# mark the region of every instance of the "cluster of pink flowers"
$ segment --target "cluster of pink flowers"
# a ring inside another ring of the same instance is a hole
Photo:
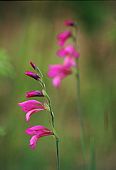
[[[19,105],[26,114],[26,121],[29,122],[32,114],[39,112],[43,110],[49,110],[49,106],[45,103],[40,102],[36,100],[29,100],[19,103]],[[30,140],[30,144],[29,144],[32,149],[34,149],[36,146],[37,142],[39,139],[40,138],[44,136],[54,135],[54,133],[52,131],[41,125],[38,125],[34,126],[27,128],[25,132],[29,135],[32,136]],[[44,91],[45,90],[41,91],[35,90],[37,91],[30,91],[26,93],[26,97],[28,98],[35,97],[43,97],[45,96]],[[41,76],[33,72],[29,71],[28,71],[24,73],[26,74],[26,75],[36,80],[37,81],[41,82]],[[30,63],[34,70],[38,69],[37,68],[31,61]]]
[[[75,38],[73,34],[73,29],[75,29],[76,25],[76,23],[71,20],[68,20],[64,22],[64,25],[68,27],[69,28],[73,28],[69,30],[66,30],[57,35],[57,38],[58,44],[60,47],[60,48],[57,52],[58,57],[64,58],[64,60],[62,64],[58,64],[52,65],[49,66],[48,75],[49,77],[53,79],[52,81],[54,86],[57,87],[59,87],[61,83],[62,80],[66,77],[72,73],[72,67],[76,67],[76,59],[79,58],[79,52],[77,52],[76,48],[75,50],[74,38]],[[67,43],[69,39],[70,39],[72,38],[73,43]]]

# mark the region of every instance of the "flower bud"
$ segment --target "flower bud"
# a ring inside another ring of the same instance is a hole
[[[44,95],[42,91],[41,91],[35,90],[37,91],[30,91],[26,93],[26,97],[28,98],[33,97],[44,97]]]
[[[64,20],[64,25],[69,26],[74,26],[75,24],[73,20],[66,20],[65,22]]]
[[[26,75],[35,79],[36,80],[40,79],[40,76],[37,74],[30,71],[28,71],[24,73],[26,74]]]
[[[34,63],[30,62],[30,65],[34,68],[32,69],[36,70],[36,65]]]

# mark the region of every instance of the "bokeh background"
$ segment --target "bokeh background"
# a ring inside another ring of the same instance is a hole
[[[60,139],[61,170],[83,170],[87,167],[92,170],[95,170],[95,163],[98,170],[116,170],[116,85],[116,5],[115,1],[76,1],[42,1],[29,1],[22,2],[20,1],[15,2],[0,2],[0,170],[55,170],[56,168],[55,142],[53,137],[46,137],[41,139],[38,144],[36,149],[33,151],[28,147],[29,137],[24,132],[28,125],[25,121],[25,115],[18,106],[17,103],[26,100],[25,95],[25,91],[40,89],[40,85],[33,80],[24,75],[25,70],[31,70],[29,63],[30,60],[36,63],[45,75],[44,79],[46,83],[49,95],[51,96],[52,103],[56,119],[56,126]],[[61,63],[63,59],[59,59],[56,55],[56,51],[59,49],[56,39],[56,35],[67,28],[63,24],[64,20],[74,18],[78,23],[79,27],[78,44],[80,49],[81,95],[81,101],[84,125],[85,127],[85,138],[87,153],[87,159],[86,163],[83,163],[80,139],[79,121],[77,111],[77,92],[75,75],[72,75],[63,80],[62,85],[59,89],[55,89],[52,85],[51,80],[46,76],[49,64]],[[32,125],[41,124],[50,127],[48,114],[43,112],[33,115],[30,124]],[[94,149],[91,143],[94,137]],[[94,166],[91,166],[91,161],[93,158]]]

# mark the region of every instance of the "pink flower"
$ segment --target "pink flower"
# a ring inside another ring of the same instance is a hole
[[[35,126],[33,126],[27,129],[26,130],[25,132],[29,135],[33,136],[31,137],[29,146],[33,149],[35,149],[37,142],[39,139],[40,138],[46,136],[53,135],[53,132],[46,128],[46,127],[39,125]]]
[[[63,46],[67,39],[68,39],[72,36],[72,32],[70,31],[65,31],[57,35],[58,43],[60,46]]]
[[[61,80],[65,78],[67,76],[71,74],[72,72],[70,68],[64,65],[60,64],[55,64],[57,65],[51,65],[49,66],[48,75],[50,78],[53,78],[53,84],[55,87],[59,87],[61,83]]]
[[[65,57],[64,61],[64,65],[69,68],[74,67],[76,67],[76,63],[75,58],[73,58],[69,56],[67,57]]]
[[[40,102],[35,100],[29,100],[24,102],[19,103],[19,105],[22,109],[25,113],[26,111],[26,121],[29,121],[32,114],[40,111],[48,109]]]
[[[30,77],[34,78],[35,80],[39,80],[40,78],[41,77],[37,74],[30,71],[26,71],[25,74]]]
[[[79,54],[76,50],[73,45],[67,45],[66,47],[62,48],[61,49],[57,51],[57,55],[60,57],[64,57],[68,56],[76,58],[79,58]]]
[[[26,93],[26,97],[28,98],[33,97],[44,97],[44,95],[42,91],[41,91],[35,90],[37,91],[30,91]]]
[[[73,20],[65,20],[64,23],[64,25],[69,26],[74,26],[75,24]]]

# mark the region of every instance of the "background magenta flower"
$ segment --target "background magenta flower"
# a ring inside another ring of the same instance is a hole
[[[30,77],[34,78],[35,80],[39,80],[40,78],[40,76],[39,75],[35,73],[30,71],[26,71],[25,74]]]
[[[52,82],[55,87],[59,87],[61,83],[62,79],[64,79],[64,78],[72,73],[72,67],[75,67],[76,69],[77,64],[76,59],[79,58],[80,54],[79,53],[76,49],[75,47],[76,45],[75,39],[76,40],[75,36],[76,36],[73,30],[73,29],[71,30],[66,30],[57,35],[58,44],[62,47],[57,51],[57,55],[60,57],[63,57],[64,59],[63,64],[58,64],[51,66],[49,66],[48,72],[48,76],[53,79]],[[63,23],[67,26],[75,26],[76,22],[75,24],[74,21],[70,20],[67,20]],[[65,42],[70,38],[72,37],[72,44],[66,44],[65,46]]]
[[[64,23],[64,25],[69,26],[74,26],[75,24],[76,23],[72,20],[65,20]]]
[[[26,121],[29,121],[30,120],[30,116],[34,113],[39,112],[43,110],[44,110],[48,109],[44,106],[44,104],[38,101],[34,100],[30,100],[20,103],[19,104],[19,105],[22,109],[25,113],[26,111]]]
[[[77,64],[76,63],[75,58],[73,58],[69,56],[67,57],[65,57],[64,61],[64,65],[69,68],[74,67],[76,67]]]
[[[38,139],[45,136],[53,135],[53,132],[45,127],[40,125],[36,125],[38,126],[33,126],[29,128],[27,128],[25,132],[29,135],[33,136],[32,137],[30,140],[30,142],[29,146],[33,149],[35,149]]]
[[[63,46],[64,44],[67,40],[68,39],[72,36],[72,32],[71,31],[67,31],[67,30],[57,35],[58,43],[60,46]]]
[[[34,97],[44,97],[44,95],[42,91],[41,91],[35,90],[37,91],[32,91],[26,92],[26,96],[27,98]]]
[[[72,70],[68,67],[64,65],[60,64],[55,64],[57,65],[51,65],[49,66],[48,75],[50,78],[53,78],[53,84],[55,87],[59,87],[61,83],[61,80],[64,79],[64,78],[72,73]]]
[[[72,56],[70,57],[78,58],[79,56],[79,54],[76,50],[72,44],[70,44],[65,47],[58,50],[57,53],[58,56],[61,57]]]

